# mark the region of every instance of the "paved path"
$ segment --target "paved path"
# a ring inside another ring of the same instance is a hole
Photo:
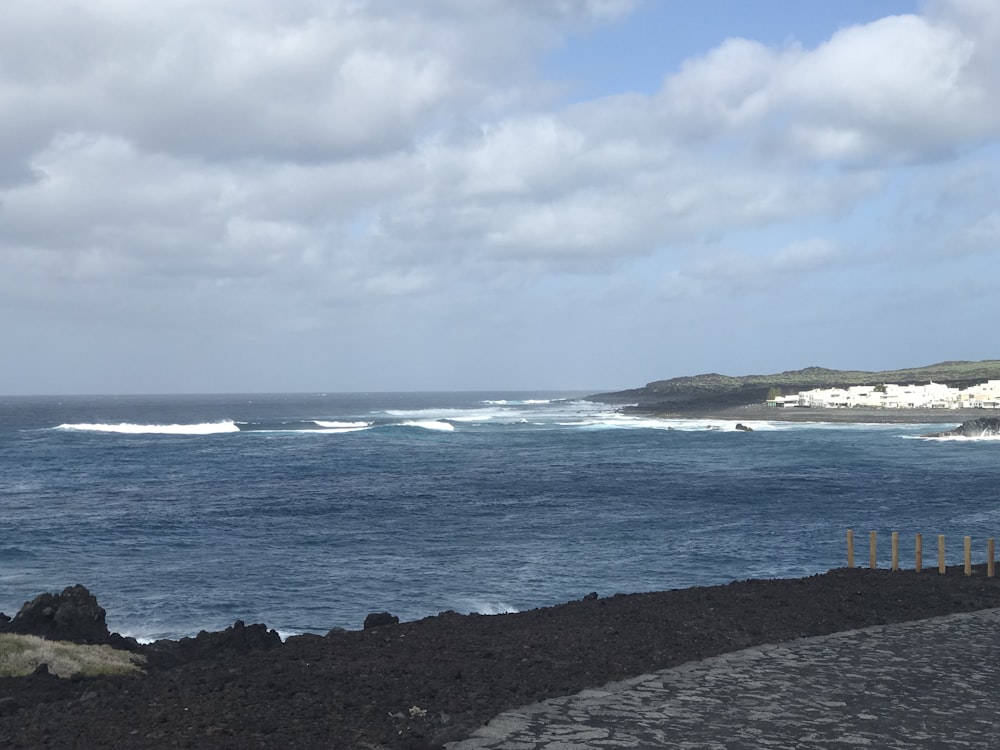
[[[987,610],[897,625],[882,626],[754,648],[676,667],[567,697],[553,699],[502,714],[468,740],[449,745],[450,750],[567,750],[585,748],[695,749],[828,748],[950,748],[1000,748],[1000,610]]]

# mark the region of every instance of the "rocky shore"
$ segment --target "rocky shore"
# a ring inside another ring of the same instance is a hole
[[[393,623],[390,616],[366,629],[293,637],[277,643],[264,625],[236,625],[220,634],[203,634],[183,647],[161,646],[161,653],[174,652],[174,658],[150,659],[145,676],[62,680],[46,674],[0,680],[0,748],[109,748],[435,748],[464,737],[504,710],[631,676],[756,645],[874,625],[1000,606],[1000,582],[977,567],[971,577],[951,568],[947,574],[839,569],[803,579],[742,581],[727,585],[628,595],[588,596],[559,606],[506,615],[482,616],[447,613],[415,622]]]

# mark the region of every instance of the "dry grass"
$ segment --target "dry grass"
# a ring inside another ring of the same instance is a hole
[[[122,674],[141,674],[144,657],[127,652],[113,649],[109,646],[83,645],[59,641],[51,641],[28,635],[0,634],[0,677],[22,676],[30,674],[42,663],[48,666],[49,672],[60,677],[69,677],[76,674],[91,676]]]

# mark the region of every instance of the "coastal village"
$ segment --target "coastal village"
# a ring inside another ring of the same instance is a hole
[[[915,409],[935,408],[946,409],[1000,409],[1000,380],[989,380],[983,383],[962,389],[932,382],[925,385],[878,384],[843,388],[814,389],[789,395],[771,394],[766,402],[769,407],[778,408],[796,407],[803,408],[860,408]]]

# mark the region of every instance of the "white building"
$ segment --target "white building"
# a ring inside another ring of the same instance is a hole
[[[961,406],[969,408],[1000,408],[1000,380],[990,380],[985,383],[970,387],[961,392],[960,400]]]
[[[886,384],[874,386],[851,386],[847,388],[815,389],[788,396],[779,397],[768,401],[768,405],[776,407],[859,408],[911,409],[926,408],[956,409],[961,408],[1000,408],[1000,380],[990,380],[984,383],[962,390],[942,384],[931,382],[925,385]]]

